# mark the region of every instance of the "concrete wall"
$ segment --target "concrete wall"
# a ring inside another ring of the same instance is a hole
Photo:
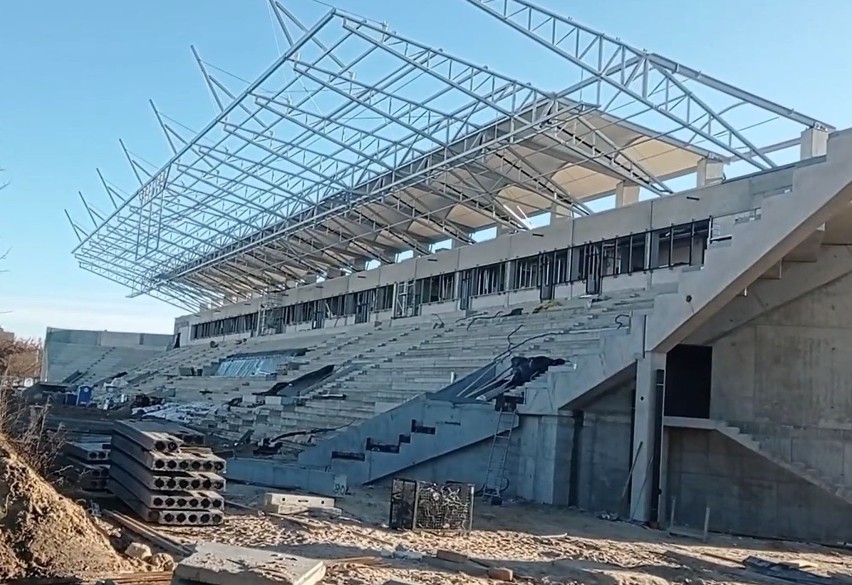
[[[161,334],[141,333],[61,329],[48,327],[45,336],[45,342],[47,346],[50,342],[108,347],[134,347],[141,346],[165,350],[169,345],[174,337],[170,334]]]
[[[632,407],[633,384],[629,383],[605,393],[579,411],[562,411],[555,415],[527,415],[521,417],[521,425],[516,432],[507,468],[514,469],[509,494],[525,500],[557,505],[575,505],[594,512],[603,511],[622,513],[628,501],[622,497],[628,476],[631,461]]]
[[[631,461],[631,452],[633,393],[633,386],[628,384],[606,394],[584,409],[583,427],[579,435],[580,439],[578,468],[577,496],[576,503],[582,508],[595,512],[603,510],[622,514],[626,512],[627,497],[622,497],[628,477]]]
[[[803,463],[839,486],[852,487],[852,275],[847,275],[755,318],[714,341],[711,399],[711,418],[726,421],[753,435],[770,452],[789,461]],[[682,521],[703,521],[705,504],[711,507],[711,527],[725,531],[822,540],[847,539],[852,507],[717,433],[670,428],[667,499],[678,497],[677,512]],[[733,319],[735,308],[730,306],[717,315],[717,320]]]
[[[488,439],[435,459],[412,467],[399,474],[403,478],[434,482],[456,481],[475,484],[477,489],[481,487],[486,477],[488,463],[492,441]],[[514,483],[514,478],[510,477],[510,488]],[[382,483],[390,483],[390,479]]]
[[[561,219],[550,225],[526,232],[505,235],[474,245],[409,259],[395,264],[385,265],[354,275],[343,276],[320,283],[299,286],[285,293],[285,304],[292,304],[375,288],[382,285],[463,270],[609,238],[647,231],[711,217],[717,218],[753,209],[763,196],[789,190],[793,180],[793,167],[785,167],[771,172],[761,173],[659,199],[643,201],[624,207],[576,219]],[[195,324],[259,311],[262,300],[258,298],[178,318],[182,323]],[[528,298],[536,297],[536,293],[504,294],[475,298],[475,308],[488,308],[523,302]],[[641,274],[609,280],[623,280],[617,286],[624,288],[640,282],[646,285],[652,284],[652,274]],[[560,287],[556,294],[561,297],[586,293],[579,287]],[[675,280],[677,271],[658,271],[653,278],[661,282]],[[246,337],[247,332],[232,337]]]
[[[168,348],[173,338],[171,334],[157,334],[78,330],[47,328],[42,361],[41,376],[44,381],[59,382],[75,371],[88,372],[96,376],[108,376],[136,366]]]
[[[571,462],[574,423],[567,412],[563,412],[558,415],[534,416],[523,416],[511,457],[512,468],[516,469],[514,480],[513,494],[525,500],[566,506],[569,502]]]
[[[852,510],[843,502],[718,433],[710,431],[672,428],[667,430],[669,446],[666,507],[672,505],[672,498],[676,498],[675,521],[679,526],[703,527],[705,507],[710,506],[710,530],[748,535],[780,537],[822,542],[848,541]]]

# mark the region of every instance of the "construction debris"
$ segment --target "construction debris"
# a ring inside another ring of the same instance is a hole
[[[210,543],[200,543],[193,554],[179,563],[175,570],[175,576],[180,579],[211,585],[312,585],[322,580],[325,575],[326,567],[324,562],[288,554],[255,549]]]
[[[801,585],[849,585],[852,581],[846,577],[823,576],[806,570],[796,564],[789,562],[776,562],[750,555],[741,562],[745,567],[763,575],[780,579]]]
[[[191,554],[191,550],[182,545],[178,542],[158,532],[151,527],[125,515],[112,511],[105,511],[104,516],[114,521],[123,527],[155,545],[170,554],[181,557],[185,557]]]
[[[62,477],[72,485],[79,489],[91,491],[105,491],[107,486],[109,471],[109,464],[110,436],[88,436],[76,441],[64,444],[61,453],[56,461]]]
[[[311,496],[298,494],[267,492],[264,496],[264,503],[262,509],[266,512],[281,514],[294,514],[303,512],[320,511],[328,511],[328,515],[340,515],[334,513],[340,509],[335,508],[335,502],[334,498]]]
[[[141,543],[133,542],[125,549],[124,554],[131,558],[143,560],[150,558],[153,554],[149,546]]]
[[[218,525],[223,521],[224,498],[211,488],[224,488],[225,480],[215,473],[224,471],[225,461],[213,455],[210,449],[197,446],[204,440],[200,434],[169,421],[126,421],[116,423],[111,443],[109,481],[110,490],[141,516],[145,521],[173,525]]]

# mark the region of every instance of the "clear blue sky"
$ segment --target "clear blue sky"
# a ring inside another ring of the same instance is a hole
[[[11,248],[0,279],[0,326],[23,335],[42,336],[46,326],[169,332],[178,310],[153,299],[125,299],[125,289],[77,269],[70,252],[76,241],[62,211],[67,206],[82,223],[85,217],[76,192],[80,190],[96,199],[103,195],[94,168],[99,167],[110,181],[132,192],[136,183],[117,143],[120,137],[137,153],[160,166],[169,153],[147,102],[151,97],[163,112],[193,128],[201,128],[215,112],[188,46],[194,43],[205,60],[248,79],[266,68],[277,54],[276,38],[265,0],[149,0],[141,1],[92,0],[76,2],[49,0],[43,2],[7,1],[0,8],[0,166],[11,185],[0,193],[0,249]],[[674,0],[612,0],[605,2],[542,0],[542,4],[639,47],[655,51],[839,127],[852,126],[852,81],[848,75],[852,43],[844,33],[852,17],[852,1],[822,0],[817,10],[801,0],[719,0],[712,2],[686,2]],[[397,31],[508,74],[557,87],[560,81],[539,65],[531,46],[461,0],[339,0],[335,5],[390,24]],[[310,0],[284,0],[289,7],[309,19],[324,9]]]

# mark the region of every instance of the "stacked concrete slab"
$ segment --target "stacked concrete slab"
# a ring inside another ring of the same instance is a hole
[[[110,436],[106,435],[100,436],[82,436],[75,441],[64,444],[57,462],[60,472],[64,479],[80,489],[91,491],[106,491],[109,477],[109,466]]]
[[[146,521],[170,525],[219,525],[223,518],[224,500],[219,492],[225,489],[225,482],[220,474],[225,472],[225,460],[215,456],[209,448],[203,446],[203,435],[177,424],[166,421],[125,421],[116,423],[109,450],[109,489]]]

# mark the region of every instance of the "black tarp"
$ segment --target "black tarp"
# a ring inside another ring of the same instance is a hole
[[[334,365],[327,365],[311,372],[305,374],[289,382],[282,382],[276,383],[273,387],[266,391],[254,394],[260,396],[281,396],[294,397],[299,396],[301,392],[313,386],[330,375],[334,370]]]

